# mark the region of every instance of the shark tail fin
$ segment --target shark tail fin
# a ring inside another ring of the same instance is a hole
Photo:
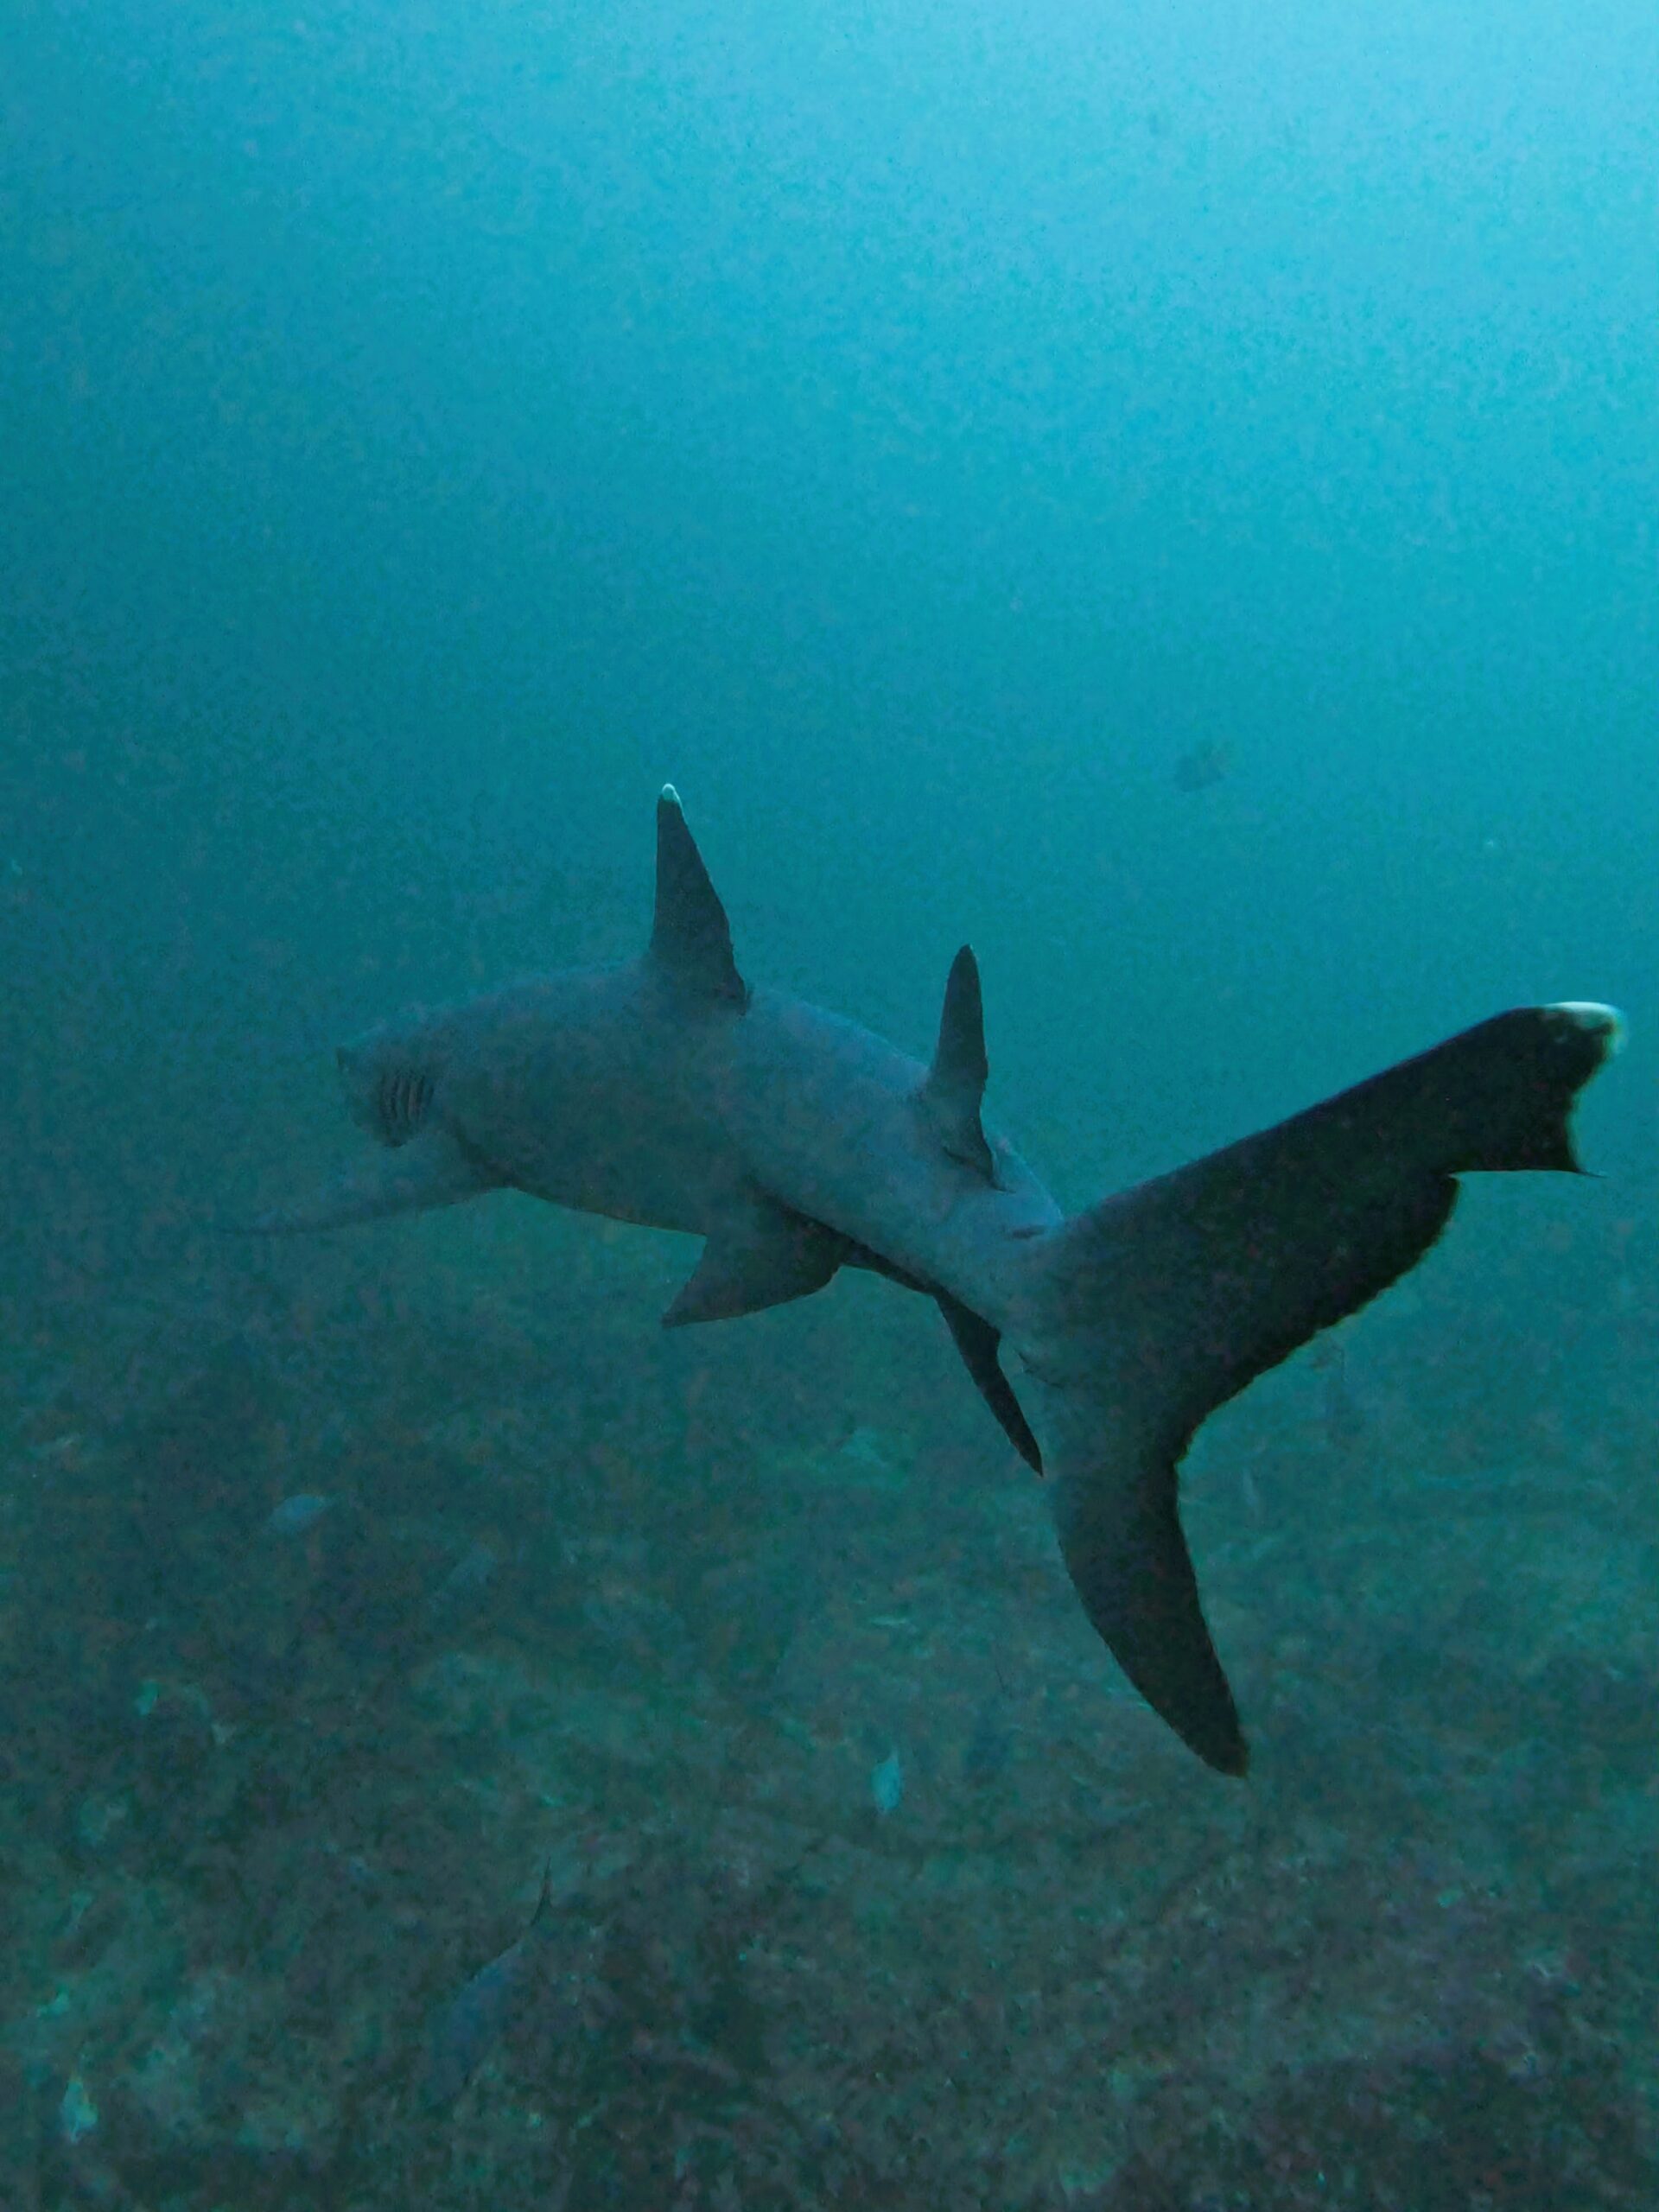
[[[1034,1382],[1034,1408],[1063,1555],[1088,1616],[1139,1692],[1199,1756],[1224,1773],[1243,1774],[1249,1757],[1233,1700],[1210,1637],[1179,1516],[1177,1466],[1205,1417],[1317,1333],[1352,1313],[1416,1263],[1445,1226],[1463,1173],[1532,1169],[1578,1170],[1567,1121],[1575,1095],[1620,1043],[1619,1019],[1606,1007],[1572,1003],[1505,1013],[1271,1128],[1073,1217],[1034,1248],[1031,1325],[1020,1346]]]

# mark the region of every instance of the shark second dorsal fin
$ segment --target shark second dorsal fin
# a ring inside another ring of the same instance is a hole
[[[677,793],[671,785],[664,786],[657,806],[657,864],[654,918],[648,957],[680,990],[701,998],[745,1008],[749,995],[735,964],[728,920],[685,822]]]
[[[918,1095],[918,1103],[949,1155],[995,1182],[995,1162],[979,1117],[988,1073],[979,972],[972,948],[963,945],[955,957],[947,981],[938,1041],[931,1065]]]

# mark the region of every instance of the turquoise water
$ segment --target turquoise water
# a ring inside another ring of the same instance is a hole
[[[1651,213],[1659,26],[1631,4],[1463,16],[1442,8],[943,10],[129,7],[18,9],[0,29],[0,1102],[8,1241],[0,1268],[0,2208],[995,2207],[995,2212],[1649,2206],[1659,2199],[1653,1870],[1659,1832],[1654,1090],[1659,432]],[[1186,1462],[1183,1512],[1255,1761],[1242,1785],[1204,1770],[1128,1689],[1077,1611],[1035,1482],[984,1415],[929,1304],[862,1274],[755,1319],[663,1334],[696,1248],[506,1197],[306,1243],[241,1242],[216,1224],[304,1196],[365,1147],[339,1105],[333,1047],[383,1017],[546,967],[632,957],[649,925],[653,798],[673,779],[727,905],[742,969],[927,1053],[956,947],[980,956],[995,1114],[1069,1208],[1179,1165],[1510,1005],[1615,1001],[1633,1040],[1578,1116],[1589,1180],[1472,1182],[1444,1242],[1403,1283],[1215,1416]]]

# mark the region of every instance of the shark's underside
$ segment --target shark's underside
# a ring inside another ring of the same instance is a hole
[[[926,1066],[839,1016],[744,982],[726,918],[671,788],[658,801],[656,918],[645,955],[619,967],[563,972],[370,1033],[338,1056],[353,1109],[382,1147],[368,1168],[302,1208],[253,1224],[268,1232],[327,1228],[511,1188],[585,1211],[702,1236],[702,1256],[664,1317],[671,1325],[750,1313],[817,1291],[844,1264],[869,1268],[937,1300],[972,1378],[1017,1451],[1049,1477],[1062,1553],[1089,1618],[1145,1698],[1203,1758],[1224,1772],[1243,1772],[1247,1754],[1236,1710],[1204,1620],[1178,1511],[1177,1465],[1205,1416],[1309,1338],[1355,1311],[1414,1264],[1440,1233],[1465,1172],[1576,1168],[1567,1124],[1573,1097],[1620,1039],[1611,1009],[1577,1002],[1505,1012],[1268,1130],[1068,1218],[981,1109],[987,1071],[977,967],[965,947],[950,969],[937,1048]]]

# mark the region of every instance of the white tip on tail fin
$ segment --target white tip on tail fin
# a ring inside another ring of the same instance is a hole
[[[1604,1003],[1590,1001],[1561,1001],[1542,1010],[1546,1013],[1561,1016],[1592,1033],[1606,1039],[1604,1058],[1616,1057],[1624,1048],[1628,1034],[1627,1024],[1618,1010]]]
[[[1206,1414],[1321,1330],[1352,1313],[1416,1262],[1442,1230],[1463,1173],[1577,1168],[1567,1122],[1573,1096],[1618,1046],[1622,1026],[1607,1007],[1571,1004],[1506,1013],[1257,1135],[1103,1203],[1057,1229],[1033,1255],[1041,1272],[1021,1350],[1034,1378],[1033,1406],[1064,1555],[1088,1616],[1142,1695],[1202,1758],[1224,1772],[1243,1773],[1248,1755],[1231,1696],[1209,1637],[1178,1514],[1176,1466]]]

